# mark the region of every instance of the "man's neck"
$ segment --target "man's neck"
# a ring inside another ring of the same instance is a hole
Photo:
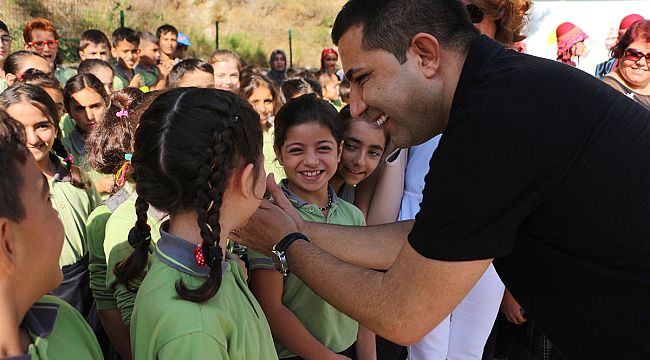
[[[442,129],[439,130],[441,134],[447,126],[456,92],[463,68],[469,52],[461,52],[443,51],[442,56],[443,66],[445,69],[443,76],[442,92],[443,96],[442,108],[440,109],[442,117],[446,120]]]

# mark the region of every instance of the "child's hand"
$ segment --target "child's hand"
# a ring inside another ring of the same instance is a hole
[[[129,84],[129,87],[134,87],[139,88],[144,85],[140,74],[135,74],[131,80]]]
[[[173,64],[171,61],[167,61],[166,62],[162,62],[162,63],[157,65],[161,77],[164,78],[170,73],[172,68],[173,68]]]

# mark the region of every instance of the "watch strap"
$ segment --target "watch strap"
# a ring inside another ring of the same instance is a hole
[[[305,234],[297,232],[295,232],[287,235],[276,245],[275,245],[274,249],[280,252],[285,253],[290,245],[297,240],[304,240],[308,242],[309,242],[309,239]]]

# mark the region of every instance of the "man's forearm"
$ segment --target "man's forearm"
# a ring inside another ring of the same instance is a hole
[[[413,225],[413,220],[382,225],[361,227],[315,223],[306,223],[304,232],[315,245],[342,260],[355,265],[372,269],[385,270],[393,264],[407,237]]]

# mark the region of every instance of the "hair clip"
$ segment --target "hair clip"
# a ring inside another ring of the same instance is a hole
[[[116,116],[120,118],[125,118],[129,115],[127,110],[123,108],[118,112],[117,111]]]
[[[17,80],[20,82],[23,82],[24,80],[24,72],[22,73],[17,76]]]
[[[74,163],[74,156],[72,154],[68,154],[64,159],[64,161],[70,163]]]
[[[125,153],[124,158],[127,161],[131,161],[132,159],[132,153]]]

